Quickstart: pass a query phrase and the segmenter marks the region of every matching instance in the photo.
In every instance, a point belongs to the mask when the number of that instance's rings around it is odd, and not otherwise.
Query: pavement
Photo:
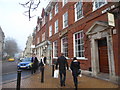
[[[52,75],[52,67],[48,65],[45,66],[45,70],[44,75],[45,73],[44,79],[44,83],[42,83],[40,82],[41,78],[41,74],[39,70],[34,74],[29,75],[28,77],[24,78],[21,79],[21,84],[20,88],[28,88],[32,89],[30,88],[35,89],[35,88],[38,89],[38,88],[41,89],[39,88],[44,89],[51,89],[49,88],[55,89],[70,88],[74,88],[73,78],[71,73],[72,72],[67,70],[66,81],[66,86],[62,87],[60,85],[60,81],[59,77],[57,78],[53,78]],[[96,78],[92,77],[82,74],[82,77],[78,77],[79,85],[78,83],[78,88],[116,88],[116,89],[120,87],[116,84],[105,80],[103,80]],[[13,81],[8,83],[2,84],[1,88],[2,87],[3,89],[2,90],[9,88],[14,88],[15,90],[17,83],[17,81]]]

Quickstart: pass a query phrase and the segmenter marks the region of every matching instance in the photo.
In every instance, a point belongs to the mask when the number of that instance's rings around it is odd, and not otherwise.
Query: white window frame
[[[68,39],[65,35],[65,37],[61,38],[61,53],[64,53],[65,57],[68,58]],[[67,42],[67,56],[65,55],[66,51],[65,53],[63,49],[64,49],[63,43],[63,39],[65,39],[66,37],[67,41],[66,44]],[[66,47],[65,46],[65,48],[66,48]]]
[[[42,19],[42,26],[44,26],[45,22],[45,15]]]
[[[63,15],[63,29],[67,27],[68,27],[68,12],[65,12]],[[65,27],[65,25],[67,21],[67,25]]]
[[[77,57],[77,59],[86,60],[85,58],[84,51],[85,53],[84,42],[84,36],[83,30],[80,31],[73,34],[73,38],[74,50],[74,57]],[[75,50],[77,49],[75,49],[77,45],[76,46],[75,39],[75,35],[80,33],[83,33],[82,36],[83,34],[82,40],[83,38],[83,50],[77,51]],[[76,52],[81,52],[79,51],[83,52],[80,54],[83,54],[83,57],[78,57],[76,54]],[[82,45],[82,43],[78,44],[81,45]],[[81,40],[81,37],[80,38]],[[78,47],[77,48],[78,50]]]
[[[45,39],[45,31],[42,35],[42,41],[46,40]]]
[[[93,0],[93,11],[94,11],[100,8],[108,3],[107,0]],[[104,1],[104,5],[103,3],[100,7],[99,3],[100,1]],[[97,8],[96,6],[96,2],[99,6]]]
[[[58,26],[59,24],[58,23],[58,18],[55,22],[55,33],[59,32],[58,31],[58,27],[59,28]]]
[[[40,29],[40,23],[38,23],[37,27],[37,31],[41,30]]]
[[[50,11],[49,16],[49,20],[53,19],[52,18],[52,11]]]
[[[55,16],[58,12],[58,3],[56,3],[55,8]]]
[[[53,42],[53,58],[57,58],[58,56],[58,41],[57,40]],[[57,43],[57,44],[56,47],[57,45],[57,50],[55,50],[56,48],[55,47],[55,43]],[[57,56],[54,55],[57,53]]]
[[[50,25],[49,28],[49,37],[53,36],[52,35],[52,25]]]
[[[82,8],[83,4],[82,0],[81,0],[74,5],[75,9],[75,21],[77,21],[81,19],[82,17],[83,19],[83,6]],[[80,3],[81,3],[81,8],[82,14],[81,12],[81,17],[77,19],[77,4]],[[80,11],[80,10],[79,9],[79,11]]]
[[[68,3],[68,0],[62,0],[62,4],[63,6]]]
[[[41,43],[40,42],[40,37],[38,37],[37,40],[37,44]]]

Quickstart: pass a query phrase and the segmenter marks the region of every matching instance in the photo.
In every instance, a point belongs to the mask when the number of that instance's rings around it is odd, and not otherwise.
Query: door
[[[105,73],[109,73],[109,69],[108,58],[107,43],[107,42],[106,38],[104,38],[99,40],[98,41],[98,47],[99,51],[98,49],[99,53],[99,62],[100,72]]]

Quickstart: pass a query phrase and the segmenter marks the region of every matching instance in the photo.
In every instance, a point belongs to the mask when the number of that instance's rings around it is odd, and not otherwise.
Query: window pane
[[[54,53],[54,57],[57,57],[58,55],[58,50],[57,41],[55,41],[53,45],[54,45],[54,51],[53,49]]]
[[[76,9],[77,19],[81,18],[82,16],[82,11],[83,13],[82,8],[82,2],[80,0],[76,5]]]
[[[84,57],[84,54],[81,53],[84,53],[84,46],[83,35],[83,31],[79,31],[81,32],[75,34],[75,51],[76,57]]]
[[[66,58],[67,56],[68,58],[68,44],[67,37],[63,37],[65,38],[62,38],[62,50]]]

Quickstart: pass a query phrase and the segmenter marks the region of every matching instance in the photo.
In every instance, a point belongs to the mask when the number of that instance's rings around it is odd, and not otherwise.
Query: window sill
[[[88,60],[88,58],[83,57],[85,58],[83,58],[77,57],[78,60]]]
[[[53,59],[58,59],[58,57],[53,57]]]
[[[85,17],[84,16],[80,17],[80,18],[75,20],[75,22],[79,21],[80,20]]]

